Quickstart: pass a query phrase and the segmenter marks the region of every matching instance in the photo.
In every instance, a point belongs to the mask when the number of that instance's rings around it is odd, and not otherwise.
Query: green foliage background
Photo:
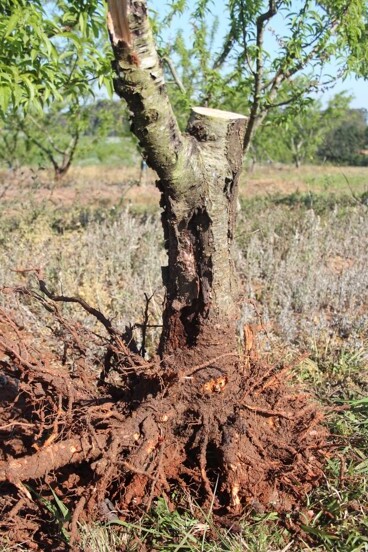
[[[361,76],[368,75],[367,0],[305,0],[301,2],[290,0],[230,0],[224,5],[225,33],[219,33],[219,19],[212,0],[172,0],[156,12],[151,12],[152,24],[166,76],[169,94],[181,127],[185,128],[190,106],[199,104],[240,112],[249,116],[247,144],[252,159],[288,162],[315,162],[319,159],[340,163],[365,163],[359,152],[367,145],[364,117],[353,114],[354,123],[332,136],[331,120],[340,120],[330,105],[324,112],[313,98],[315,93],[331,87],[337,78],[352,72]],[[24,164],[48,165],[47,154],[35,144],[48,137],[56,144],[55,157],[62,157],[74,132],[80,136],[75,158],[81,160],[91,158],[109,162],[109,143],[116,154],[116,144],[106,138],[128,135],[127,114],[122,104],[106,102],[103,118],[100,98],[113,97],[112,56],[106,29],[106,6],[104,0],[2,0],[0,9],[0,163],[12,167]],[[339,74],[328,76],[327,71],[332,59]],[[267,49],[266,34],[272,37],[274,49]],[[329,146],[322,145],[329,131]],[[91,155],[91,150],[100,148],[102,152]],[[181,29],[180,20],[186,21],[186,29]],[[341,152],[331,157],[327,151]],[[351,137],[343,143],[343,135]]]

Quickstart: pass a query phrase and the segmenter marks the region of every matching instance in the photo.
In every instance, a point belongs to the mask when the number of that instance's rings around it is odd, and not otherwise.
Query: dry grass
[[[368,242],[367,207],[353,202],[349,205],[317,201],[314,209],[295,199],[293,204],[269,200],[265,202],[250,202],[244,208],[239,226],[238,240],[240,249],[239,262],[244,280],[246,297],[256,300],[260,305],[265,323],[287,343],[300,349],[313,350],[321,347],[343,347],[355,351],[365,347],[368,334],[368,270]],[[244,312],[245,320],[250,309],[245,302]]]
[[[259,322],[258,312],[270,336],[264,347],[271,343],[287,357],[291,351],[309,350],[312,359],[298,366],[298,375],[315,387],[321,397],[332,404],[354,398],[361,399],[368,394],[368,231],[366,196],[368,169],[344,169],[349,185],[338,168],[315,168],[301,170],[269,169],[242,177],[249,182],[248,190],[242,189],[242,205],[237,232],[237,260],[244,286],[243,322]],[[24,282],[25,278],[14,272],[16,268],[43,267],[50,287],[57,292],[79,294],[114,320],[114,325],[122,327],[142,321],[145,303],[144,294],[153,295],[149,310],[151,324],[159,324],[162,304],[161,267],[166,261],[157,203],[157,193],[150,182],[139,188],[136,184],[137,172],[123,172],[99,167],[72,173],[62,187],[55,189],[38,180],[12,184],[5,193],[0,208],[0,287]],[[241,533],[236,537],[220,530],[208,513],[208,522],[217,544],[212,544],[196,528],[198,523],[189,512],[169,512],[164,503],[159,503],[154,512],[137,527],[124,527],[122,534],[111,533],[104,528],[84,529],[83,546],[93,551],[122,549],[129,533],[132,539],[126,550],[149,550],[247,550],[268,552],[272,550],[361,552],[366,551],[368,467],[366,463],[367,443],[366,402],[349,412],[342,414],[334,423],[334,432],[343,434],[347,441],[343,453],[346,476],[341,480],[342,459],[332,460],[328,468],[329,480],[313,498],[307,497],[310,516],[306,522],[307,539],[281,529],[275,516],[249,516],[243,520]],[[34,305],[23,303],[18,305],[8,296],[5,301],[22,313],[26,323],[40,330],[39,313]],[[92,327],[94,322],[74,307],[68,314]],[[148,347],[152,352],[159,336],[159,328],[151,328]]]
[[[52,175],[46,171],[35,172],[29,169],[23,169],[11,178],[6,171],[0,172],[0,193],[2,201],[10,209],[16,205],[26,205],[43,202],[48,203],[51,208],[82,206],[118,207],[122,205],[128,206],[138,213],[157,210],[159,193],[155,186],[156,174],[150,170],[145,171],[141,182],[140,168],[138,163],[136,167],[103,166],[73,167],[63,181],[56,186],[52,182]],[[245,200],[256,197],[283,195],[298,193],[315,193],[337,197],[346,194],[360,194],[368,190],[368,168],[352,167],[305,166],[300,169],[282,165],[259,166],[251,173],[244,171],[241,178],[240,191],[240,198]]]
[[[70,181],[44,195],[45,186],[35,190],[23,183],[2,202],[2,223],[0,227],[0,285],[9,285],[20,279],[11,270],[35,266],[44,268],[46,278],[57,292],[80,295],[115,319],[122,326],[142,321],[145,294],[154,295],[150,305],[151,323],[159,324],[163,293],[160,267],[166,263],[157,202],[158,192],[150,185],[116,183],[117,175],[116,169],[106,171],[98,189],[96,168],[88,168],[80,178],[77,172],[71,174]],[[280,195],[263,197],[261,184],[256,196],[244,200],[238,226],[238,263],[245,287],[244,320],[248,319],[253,307],[249,307],[248,298],[256,300],[265,320],[285,343],[301,348],[314,349],[319,342],[340,343],[356,350],[363,346],[367,330],[368,242],[367,207],[349,195],[329,196],[308,194]],[[160,330],[154,329],[150,338],[156,339]],[[288,177],[292,182],[295,170],[289,169]],[[73,178],[78,178],[77,186],[73,186]]]

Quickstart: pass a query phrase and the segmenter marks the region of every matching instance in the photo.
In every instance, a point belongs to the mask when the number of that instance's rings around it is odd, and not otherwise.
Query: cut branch
[[[183,149],[184,141],[166,91],[162,66],[156,50],[147,12],[146,2],[142,0],[138,2],[127,0],[118,4],[118,0],[108,0],[109,12],[108,23],[111,41],[115,57],[115,68],[116,72],[115,87],[117,94],[125,99],[133,115],[132,120],[132,129],[139,141],[148,163],[159,175],[162,180],[170,179]],[[129,40],[124,39],[129,32]]]

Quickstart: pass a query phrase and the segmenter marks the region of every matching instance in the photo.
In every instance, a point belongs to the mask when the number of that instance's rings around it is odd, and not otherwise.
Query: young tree
[[[7,142],[7,151],[14,157],[26,143],[28,152],[38,150],[36,157],[52,166],[56,180],[60,180],[68,171],[73,161],[80,137],[85,125],[84,104],[94,96],[95,83],[104,84],[111,90],[110,58],[100,38],[107,39],[102,20],[103,9],[100,3],[92,0],[85,5],[78,2],[59,0],[45,3],[38,0],[5,0],[0,7],[0,35],[2,43],[0,53],[0,117],[4,123],[3,143]]]
[[[195,3],[196,31],[195,42],[207,89],[195,99],[204,99],[205,107],[192,107],[185,133],[180,129],[165,84],[161,60],[155,46],[145,0],[108,0],[108,25],[115,58],[115,89],[126,101],[132,114],[132,127],[148,163],[158,174],[168,266],[162,268],[166,294],[158,361],[147,362],[128,351],[132,341],[123,337],[102,314],[79,299],[52,295],[41,278],[41,289],[49,300],[77,302],[104,325],[110,340],[99,388],[78,389],[80,410],[70,409],[78,397],[69,391],[75,384],[63,379],[60,393],[74,422],[70,431],[56,432],[54,440],[33,455],[0,461],[0,481],[15,482],[20,489],[22,480],[34,479],[70,463],[89,462],[90,484],[87,491],[91,508],[104,501],[112,487],[123,511],[144,503],[148,508],[154,496],[169,490],[172,483],[197,491],[197,498],[222,512],[239,513],[244,506],[289,511],[321,478],[325,431],[320,424],[320,412],[302,393],[286,391],[282,375],[273,367],[261,368],[252,355],[252,332],[245,329],[245,359],[238,350],[237,327],[240,290],[232,256],[238,183],[244,153],[249,148],[254,132],[271,108],[299,101],[303,92],[296,80],[289,97],[277,101],[283,86],[309,65],[320,68],[336,49],[355,45],[358,31],[365,25],[361,11],[367,6],[362,0],[313,2],[306,0],[291,14],[291,0],[250,1],[234,0],[228,3],[230,28],[213,64],[206,52],[206,16],[211,2],[202,0]],[[219,85],[224,79],[250,93],[247,114],[218,110]],[[285,15],[288,36],[276,37],[277,53],[269,62],[264,46],[265,31],[275,16]],[[106,383],[109,369],[119,369],[123,382],[114,395]],[[4,354],[18,361],[17,351],[5,344]],[[181,0],[171,3],[176,10],[185,7],[187,2]],[[27,372],[35,370],[29,359],[22,365]],[[81,497],[76,513],[82,509],[87,498]],[[73,522],[76,527],[79,515],[73,515]],[[60,413],[56,403],[50,411]],[[83,343],[79,343],[78,354],[82,354]]]
[[[175,60],[178,78],[172,78],[172,71],[166,70],[170,83],[168,90],[174,106],[179,104],[182,109],[194,104],[215,107],[249,115],[245,143],[245,153],[250,146],[255,131],[272,111],[280,107],[290,106],[297,110],[309,101],[310,94],[331,88],[338,77],[342,77],[352,70],[361,75],[366,75],[366,34],[367,6],[364,0],[329,2],[283,0],[279,2],[260,0],[249,2],[238,0],[231,1],[221,18],[228,21],[228,29],[222,41],[218,28],[218,14],[212,3],[207,0],[203,2],[170,2],[171,11],[154,24],[159,34],[159,53],[164,60]],[[176,19],[176,25],[180,27],[180,21],[185,16],[192,29],[191,41],[184,39],[185,33],[180,30],[174,40],[168,39],[165,30]],[[331,77],[329,64],[332,60],[335,66],[335,75]]]
[[[286,118],[282,131],[282,137],[291,152],[293,162],[296,168],[300,168],[301,164],[307,159],[311,160],[316,152],[324,131],[322,120],[321,106],[318,101],[313,102],[301,112]]]
[[[95,102],[89,101],[87,97],[83,103],[82,98],[68,103],[55,101],[49,106],[45,106],[44,110],[37,110],[30,108],[28,110],[8,108],[1,118],[0,133],[0,163],[12,170],[27,165],[36,170],[40,167],[53,169],[55,181],[61,180],[68,172],[75,159],[86,157],[92,153],[107,156],[112,153],[112,149],[116,149],[116,156],[121,154],[116,144],[114,148],[106,142],[113,137],[118,138],[125,136],[131,144],[131,151],[135,151],[134,142],[129,131],[128,116],[121,108],[121,103],[117,101],[102,99]]]
[[[23,134],[25,140],[33,150],[34,157],[44,166],[51,165],[53,169],[55,181],[60,181],[68,172],[72,164],[79,142],[82,133],[86,126],[86,121],[81,106],[77,103],[66,106],[55,102],[46,112],[38,113],[32,113],[32,110],[25,113],[19,113],[15,123]]]

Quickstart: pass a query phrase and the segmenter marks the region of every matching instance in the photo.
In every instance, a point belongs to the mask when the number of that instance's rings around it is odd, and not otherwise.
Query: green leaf
[[[8,37],[14,30],[17,26],[21,19],[20,14],[17,10],[9,19],[8,23],[5,30],[5,37]]]
[[[364,397],[364,398],[356,400],[349,401],[348,404],[349,404],[353,406],[368,406],[368,397]]]
[[[59,498],[55,492],[51,487],[50,489],[52,493],[56,504],[60,512],[65,520],[68,520],[70,517],[70,512],[69,510]]]
[[[79,25],[83,36],[84,34],[84,37],[87,33],[87,23],[88,23],[87,19],[87,15],[85,12],[81,11],[79,15]]]
[[[327,541],[328,542],[332,541],[336,541],[340,539],[340,537],[336,535],[327,532],[317,527],[313,527],[309,525],[301,525],[301,528],[306,532],[323,539]]]
[[[0,108],[3,113],[7,111],[11,98],[11,90],[10,88],[5,86],[1,86],[0,89]]]

